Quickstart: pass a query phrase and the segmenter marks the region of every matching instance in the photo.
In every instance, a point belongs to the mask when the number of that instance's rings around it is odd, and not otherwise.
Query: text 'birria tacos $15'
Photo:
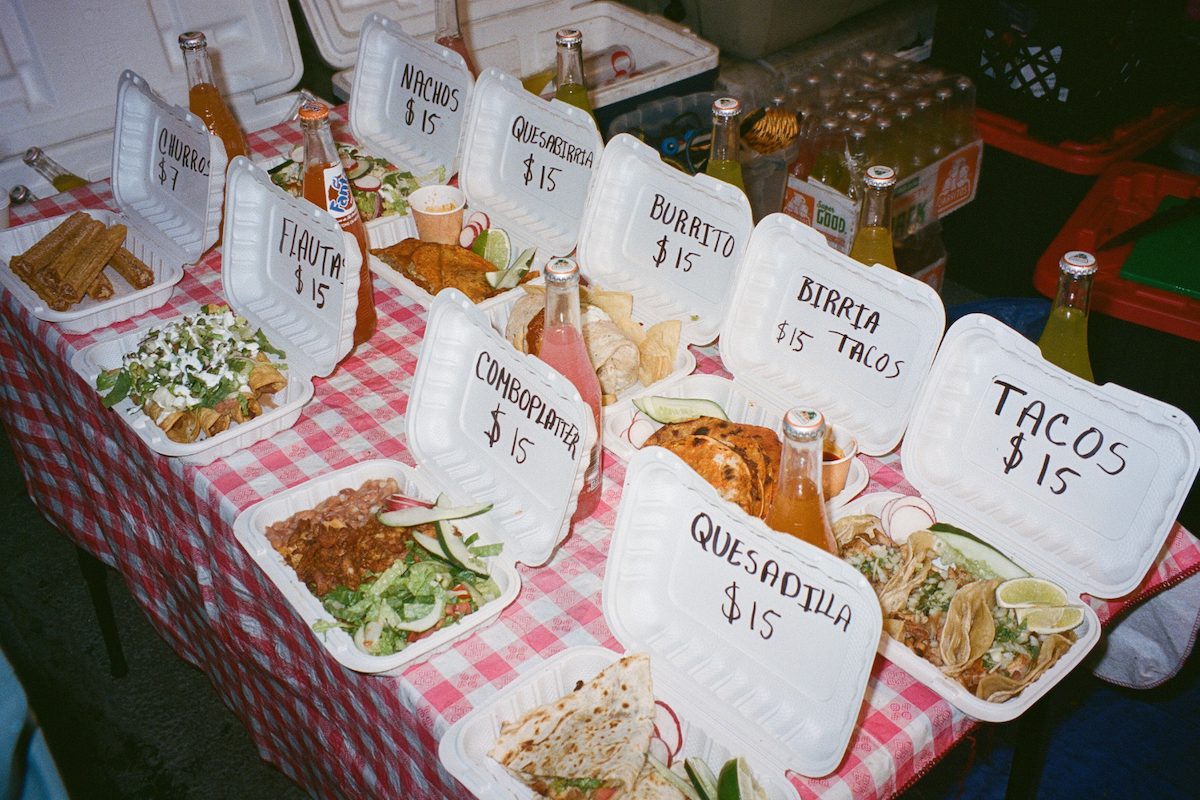
[[[654,730],[655,706],[651,682],[649,659],[646,654],[635,654],[619,659],[587,683],[555,701],[530,709],[519,720],[505,722],[489,755],[506,768],[511,775],[537,793],[553,800],[616,800],[630,795],[645,765],[645,757]]]

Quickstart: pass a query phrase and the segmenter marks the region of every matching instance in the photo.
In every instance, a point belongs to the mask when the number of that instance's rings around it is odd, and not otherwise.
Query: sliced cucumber
[[[435,523],[438,544],[447,555],[450,562],[459,568],[466,569],[481,575],[489,575],[489,570],[486,563],[471,553],[461,536],[455,535],[455,529],[447,520],[441,520]]]
[[[698,398],[674,398],[662,396],[644,396],[632,399],[634,406],[657,422],[664,423],[677,423],[696,419],[703,416],[708,416],[728,421],[729,417],[719,404],[710,400]]]
[[[412,621],[404,621],[394,622],[391,626],[397,629],[415,632],[421,632],[427,630],[435,625],[443,617],[445,610],[445,601],[439,598],[437,598],[431,611],[423,617]]]
[[[684,762],[685,769],[691,780],[701,800],[717,800],[717,779],[705,761],[699,758],[686,758]]]
[[[1027,572],[990,546],[968,533],[945,523],[937,523],[929,527],[939,538],[938,554],[946,560],[950,560],[972,572],[980,579],[1000,578],[1004,580],[1028,576]]]
[[[370,172],[372,168],[372,164],[368,160],[355,158],[352,166],[346,170],[346,175],[349,180],[353,181],[364,176]]]
[[[691,784],[675,773],[661,760],[647,753],[646,760],[659,774],[665,780],[673,786],[688,800],[703,800]]]
[[[414,507],[380,513],[377,518],[383,524],[395,527],[410,527],[439,521],[471,517],[488,511],[493,507],[493,503],[479,503],[458,507],[441,504],[441,498],[439,498],[439,504],[433,508]]]
[[[532,265],[533,260],[536,254],[536,248],[526,248],[517,258],[512,265],[505,269],[488,272],[485,276],[490,286],[499,289],[510,289],[516,287]]]
[[[436,536],[431,536],[418,531],[413,531],[413,539],[422,547],[434,556],[442,559],[448,561],[452,560],[448,553],[442,548]]]

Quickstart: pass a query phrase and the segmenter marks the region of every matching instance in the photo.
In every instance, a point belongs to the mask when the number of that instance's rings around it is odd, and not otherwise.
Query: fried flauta
[[[13,258],[10,265],[15,273],[22,277],[36,274],[48,266],[59,254],[67,243],[74,235],[90,218],[85,212],[77,211],[71,215],[62,223],[23,253]]]
[[[112,255],[125,239],[127,231],[124,224],[115,224],[104,231],[92,241],[91,245],[71,267],[69,272],[63,276],[59,286],[59,294],[68,301],[82,299],[93,281],[102,271]]]
[[[136,289],[144,289],[154,284],[154,274],[150,267],[139,259],[124,247],[118,247],[108,262],[124,280]]]

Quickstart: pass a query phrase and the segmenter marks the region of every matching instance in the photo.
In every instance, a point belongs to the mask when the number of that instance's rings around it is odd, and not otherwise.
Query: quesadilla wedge
[[[655,712],[648,655],[635,654],[619,659],[587,683],[555,701],[529,710],[519,720],[506,722],[488,755],[504,766],[511,775],[538,794],[553,800],[617,800],[631,791],[641,773],[653,731]]]

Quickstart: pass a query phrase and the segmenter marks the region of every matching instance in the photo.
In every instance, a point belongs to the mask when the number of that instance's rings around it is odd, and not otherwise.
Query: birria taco
[[[511,775],[535,792],[552,800],[616,800],[630,797],[642,771],[654,726],[655,704],[651,686],[649,659],[645,654],[634,654],[616,661],[591,680],[556,701],[533,708],[517,720],[505,722],[489,755],[506,768]],[[660,797],[651,784],[646,784],[644,798]]]
[[[1040,634],[1028,630],[1014,609],[997,606],[996,592],[1000,579],[985,579],[945,555],[935,534],[927,530],[914,532],[903,544],[896,544],[883,533],[879,518],[873,515],[850,515],[835,522],[833,528],[843,557],[862,572],[872,584],[880,600],[884,631],[981,699],[999,703],[1017,695],[1052,666],[1069,649],[1077,637],[1071,632]]]

